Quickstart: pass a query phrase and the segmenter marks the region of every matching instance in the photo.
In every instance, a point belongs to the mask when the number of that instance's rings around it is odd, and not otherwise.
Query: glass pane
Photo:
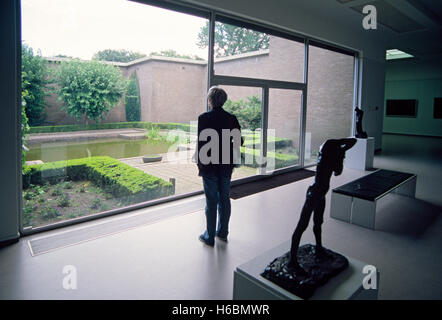
[[[299,165],[299,150],[300,122],[302,99],[302,91],[279,89],[269,89],[269,107],[268,120],[267,143],[267,165],[266,169],[269,174],[274,170],[296,165]]]
[[[242,165],[238,168],[234,169],[232,180],[240,179],[260,173],[258,169],[261,163],[260,150],[260,145],[255,141],[260,141],[261,137],[261,120],[262,98],[262,88],[239,86],[230,86],[220,85],[228,94],[228,99],[222,108],[236,116],[241,126],[241,132],[244,142],[241,148]]]
[[[354,57],[340,53],[313,46],[309,46],[309,53],[308,83],[307,106],[306,130],[305,149],[305,164],[316,163],[319,148],[327,139],[351,137],[353,106],[354,70]]]
[[[264,79],[297,82],[303,82],[304,56],[304,44],[256,31],[220,22],[216,22],[215,27],[215,45],[214,50],[215,54],[214,71],[216,75],[221,75]]]
[[[60,221],[102,212],[160,198],[202,190],[202,181],[191,158],[194,153],[198,115],[206,110],[207,62],[208,50],[199,48],[196,44],[199,35],[205,32],[206,19],[129,1],[113,0],[82,0],[74,1],[22,0],[23,82],[25,109],[30,128],[26,133],[23,178],[23,227],[37,227]]]

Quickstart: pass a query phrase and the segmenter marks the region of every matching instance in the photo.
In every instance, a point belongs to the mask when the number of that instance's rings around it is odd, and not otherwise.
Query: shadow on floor
[[[398,195],[387,195],[379,206],[376,215],[376,230],[408,236],[416,238],[421,237],[442,213],[442,208],[421,200]]]

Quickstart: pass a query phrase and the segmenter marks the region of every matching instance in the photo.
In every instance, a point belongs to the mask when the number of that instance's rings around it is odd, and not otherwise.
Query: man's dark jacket
[[[234,168],[233,155],[233,138],[230,139],[230,159],[229,164],[222,164],[222,129],[227,129],[231,130],[236,129],[241,130],[240,124],[235,116],[221,108],[213,108],[213,109],[200,115],[198,119],[198,144],[197,148],[198,154],[197,163],[199,170],[199,174],[200,176],[208,174],[217,173],[220,168]],[[203,164],[200,160],[200,150],[205,144],[210,142],[210,138],[205,141],[200,141],[200,133],[205,129],[213,129],[218,133],[219,149],[219,157],[217,165],[213,163]],[[207,156],[211,156],[210,150]],[[241,137],[241,139],[241,145],[243,142]]]

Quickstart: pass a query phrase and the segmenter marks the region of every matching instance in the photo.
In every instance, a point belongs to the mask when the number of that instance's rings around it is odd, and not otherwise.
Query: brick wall
[[[140,95],[142,110],[142,121],[163,122],[176,122],[187,123],[192,120],[196,120],[199,114],[205,111],[206,106],[205,101],[205,93],[207,89],[207,73],[206,65],[168,61],[154,60],[147,63],[141,64],[136,67],[137,76],[139,77]]]
[[[46,114],[45,125],[55,125],[78,124],[82,124],[86,123],[85,117],[79,120],[70,116],[62,109],[63,101],[59,100],[57,95],[51,92],[46,98],[45,96],[46,106],[45,110]],[[111,109],[105,118],[102,123],[118,122],[125,121],[125,116],[124,99],[121,99],[119,103],[114,107],[116,108]],[[120,68],[124,77],[127,78],[132,74],[129,73],[127,68]],[[49,62],[49,67],[53,70],[57,68],[60,65],[57,63]],[[88,119],[88,123],[95,123],[97,122]],[[54,89],[56,86],[54,83],[52,86]]]
[[[353,57],[348,56],[311,46],[309,52],[309,72],[307,102],[307,132],[311,132],[312,150],[317,149],[326,139],[348,137],[351,131],[353,96]],[[304,50],[303,44],[276,37],[270,37],[269,54],[225,61],[215,64],[215,74],[263,78],[274,80],[303,82]],[[302,95],[297,91],[271,89],[269,97],[269,129],[275,129],[276,135],[292,139],[295,147],[299,144],[300,115],[302,102]],[[243,99],[252,94],[262,95],[256,88],[249,88],[226,86],[230,99],[235,100]]]
[[[127,79],[135,71],[139,83],[142,121],[163,122],[179,122],[186,123],[197,120],[198,115],[206,110],[207,65],[201,62],[167,58],[150,58],[137,63],[119,67]],[[307,104],[307,132],[311,132],[312,142],[312,150],[317,149],[325,139],[350,136],[352,114],[353,92],[353,57],[310,46],[309,53],[309,70]],[[272,36],[270,40],[269,50],[257,53],[219,59],[215,64],[215,74],[299,82],[303,82],[304,44]],[[275,129],[276,135],[292,139],[294,146],[298,146],[302,97],[299,91],[271,89],[269,97],[269,129]],[[78,122],[60,109],[62,102],[56,100],[56,96],[52,95],[47,98],[47,122],[51,124],[69,124]],[[225,87],[230,99],[235,100],[244,99],[251,95],[261,96],[261,88]],[[113,122],[126,121],[123,98],[117,107],[111,110],[103,122]]]
[[[353,111],[352,109],[353,101],[353,82],[354,74],[353,57],[311,46],[309,50],[309,69],[307,103],[307,126],[306,131],[311,132],[312,138],[312,149],[317,149],[326,139],[347,137],[351,135],[351,127]]]
[[[124,78],[128,78],[136,71],[140,92],[141,121],[164,122],[181,122],[186,123],[192,120],[196,120],[199,114],[205,111],[206,106],[207,74],[207,68],[205,64],[197,63],[158,59],[148,59],[144,62],[126,66],[119,66]],[[46,123],[50,125],[84,123],[84,119],[79,121],[69,116],[62,108],[63,102],[58,100],[57,95],[51,93],[46,99]],[[106,123],[113,122],[122,122],[126,121],[124,102],[124,97],[108,114],[102,122]],[[56,68],[58,64],[51,64],[52,68]],[[89,120],[89,124],[95,122]]]

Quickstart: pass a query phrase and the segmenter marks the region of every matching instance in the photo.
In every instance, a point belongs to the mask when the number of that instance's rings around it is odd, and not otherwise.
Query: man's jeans
[[[202,175],[204,190],[206,198],[206,206],[205,210],[207,226],[206,232],[204,233],[204,237],[208,242],[214,242],[215,232],[216,229],[216,235],[227,238],[228,232],[228,226],[231,212],[230,193],[230,184],[232,173],[232,169],[227,167],[228,168],[220,168],[217,173],[209,173]],[[216,228],[217,216],[217,208],[218,210],[218,228]]]

